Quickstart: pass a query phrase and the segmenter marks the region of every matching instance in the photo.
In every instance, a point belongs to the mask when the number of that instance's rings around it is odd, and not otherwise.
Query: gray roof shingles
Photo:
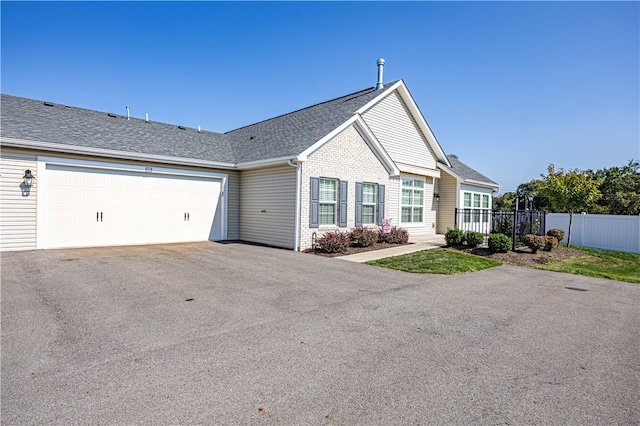
[[[235,157],[227,136],[223,134],[187,128],[182,129],[173,125],[134,118],[128,119],[119,115],[112,117],[107,113],[56,104],[48,107],[45,102],[3,94],[1,98],[1,110],[2,114],[1,137],[68,145],[77,147],[103,149],[128,153],[144,154],[171,157],[179,159],[193,159],[219,163],[235,164]]]
[[[225,133],[229,138],[240,163],[264,159],[294,156],[301,153],[352,117],[354,113],[394,84],[394,81],[385,85],[383,89],[377,91],[371,88],[315,105]]]
[[[128,119],[120,115],[112,118],[109,113],[55,104],[47,107],[46,102],[3,94],[1,98],[2,123],[1,130],[2,137],[116,151],[127,153],[144,154],[231,164],[296,156],[301,153],[352,117],[355,112],[390,88],[396,82],[389,82],[383,89],[376,91],[373,87],[234,130],[224,134],[197,130],[190,128],[183,129],[173,125],[134,118]]]
[[[498,184],[492,180],[478,172],[462,162],[457,158],[453,156],[448,156],[449,161],[452,167],[451,167],[454,172],[460,176],[465,179],[486,183],[493,184],[497,186]]]

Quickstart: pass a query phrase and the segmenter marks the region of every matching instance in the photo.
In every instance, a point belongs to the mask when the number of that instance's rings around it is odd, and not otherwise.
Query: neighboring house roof
[[[438,163],[439,167],[455,177],[463,183],[472,184],[488,187],[492,187],[499,188],[499,184],[480,173],[462,162],[455,156],[448,156],[451,167]]]
[[[4,145],[7,141],[11,145],[75,153],[114,155],[119,158],[124,156],[136,159],[168,159],[189,164],[224,166],[231,167],[237,161],[227,137],[223,134],[204,131],[167,124],[128,117],[2,94],[1,99],[2,116],[1,133]]]

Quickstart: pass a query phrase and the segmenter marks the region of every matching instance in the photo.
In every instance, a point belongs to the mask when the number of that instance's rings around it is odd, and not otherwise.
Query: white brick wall
[[[338,230],[347,231],[355,227],[355,192],[356,182],[366,182],[386,185],[385,212],[389,212],[389,195],[390,184],[389,173],[354,127],[350,126],[327,143],[310,156],[306,162],[302,163],[301,178],[301,216],[300,249],[304,250],[311,247],[312,241],[312,234],[316,231],[319,238],[324,232]],[[348,222],[345,228],[321,226],[320,228],[309,228],[310,194],[310,177],[318,177],[333,178],[348,182]]]

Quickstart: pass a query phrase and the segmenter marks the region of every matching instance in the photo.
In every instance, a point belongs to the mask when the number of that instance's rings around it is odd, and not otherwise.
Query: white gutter
[[[245,170],[262,167],[280,165],[289,164],[289,161],[293,160],[295,161],[299,161],[299,157],[293,156],[288,156],[284,157],[273,158],[264,160],[258,160],[247,162],[238,163],[235,165],[237,169],[241,170]]]
[[[120,151],[98,148],[89,148],[71,145],[46,142],[25,140],[10,138],[0,138],[0,145],[2,146],[35,150],[51,151],[59,153],[85,155],[151,162],[169,163],[175,165],[205,167],[227,169],[235,169],[235,163],[226,163],[186,158]]]
[[[288,160],[287,164],[292,167],[296,168],[296,183],[295,210],[295,217],[294,221],[295,225],[294,234],[294,251],[299,251],[300,245],[299,243],[300,239],[300,194],[301,172],[301,163],[294,164],[291,160]]]

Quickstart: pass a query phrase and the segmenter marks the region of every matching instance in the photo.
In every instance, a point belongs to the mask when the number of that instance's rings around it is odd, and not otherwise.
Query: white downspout
[[[300,192],[301,170],[301,164],[295,164],[290,160],[288,160],[287,164],[292,167],[296,168],[296,184],[295,209],[295,214],[294,247],[294,251],[299,251],[300,231]]]

